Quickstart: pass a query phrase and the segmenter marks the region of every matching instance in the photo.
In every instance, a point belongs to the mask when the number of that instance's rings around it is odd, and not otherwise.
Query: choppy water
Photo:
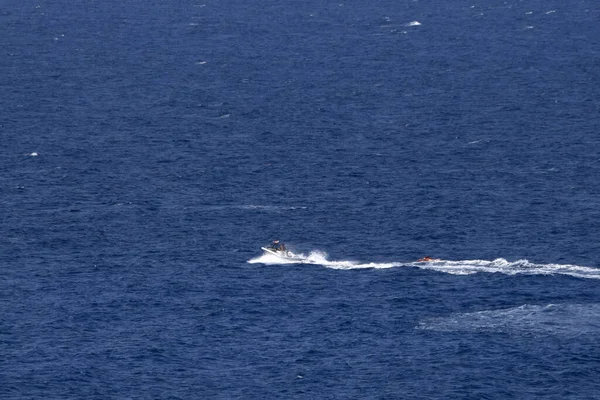
[[[0,8],[0,348],[0,398],[44,398],[545,398],[596,398],[599,391],[600,245],[600,117],[600,6],[595,2],[519,1],[493,2],[386,1],[364,4],[274,1],[257,4],[237,2],[94,2],[84,5],[57,0],[36,2],[5,1]],[[279,238],[307,261],[291,263],[261,255],[260,247]],[[415,261],[426,255],[441,259],[427,264]]]

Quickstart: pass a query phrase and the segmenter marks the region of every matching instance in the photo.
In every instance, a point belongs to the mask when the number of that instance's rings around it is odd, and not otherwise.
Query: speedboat
[[[284,250],[274,248],[262,247],[261,248],[265,255],[273,255],[285,260],[302,262],[304,260],[301,256],[297,255],[286,249]]]

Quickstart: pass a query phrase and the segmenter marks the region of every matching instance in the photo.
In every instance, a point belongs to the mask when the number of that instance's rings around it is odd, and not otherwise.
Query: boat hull
[[[280,258],[284,260],[303,263],[307,261],[306,260],[299,256],[295,255],[289,251],[279,251],[263,247],[261,247],[265,255],[273,255]]]

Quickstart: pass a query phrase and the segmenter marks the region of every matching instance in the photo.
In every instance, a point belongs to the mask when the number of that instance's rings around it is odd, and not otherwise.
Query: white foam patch
[[[246,262],[253,264],[259,263],[268,265],[291,264],[312,264],[325,265],[330,262],[326,260],[327,254],[319,251],[313,251],[307,256],[303,254],[299,253],[298,254],[292,253],[291,254],[295,259],[287,259],[271,254],[264,254]]]
[[[314,250],[307,255],[301,254],[294,254],[294,256],[298,258],[294,260],[286,259],[270,254],[264,254],[248,261],[247,262],[252,264],[259,263],[270,265],[279,264],[312,264],[324,266],[333,269],[356,269],[379,268],[389,268],[403,266],[399,263],[390,263],[386,264],[376,263],[360,263],[353,261],[333,261],[327,260],[327,253],[318,250]]]
[[[286,260],[280,257],[270,254],[263,254],[262,256],[254,258],[246,262],[253,264],[257,263],[269,265],[290,264],[297,264],[298,262],[299,261],[291,260]]]
[[[277,264],[294,264],[301,263],[322,265],[327,268],[344,270],[357,269],[385,269],[399,267],[412,267],[440,272],[455,275],[467,275],[479,273],[500,273],[508,275],[566,275],[578,278],[593,279],[600,279],[600,269],[591,267],[565,264],[538,264],[532,263],[527,260],[518,260],[511,263],[502,257],[492,261],[484,260],[468,260],[456,261],[444,260],[425,262],[400,262],[378,263],[373,262],[363,263],[355,261],[343,260],[332,261],[327,259],[327,254],[319,251],[313,251],[307,256],[299,254],[300,260],[288,260],[272,255],[264,255],[248,261],[250,263]]]
[[[517,307],[502,309],[453,314],[449,316],[429,318],[420,321],[416,329],[446,332],[491,332],[514,333],[536,333],[566,335],[596,334],[600,333],[600,304],[562,304],[530,305],[526,304]]]

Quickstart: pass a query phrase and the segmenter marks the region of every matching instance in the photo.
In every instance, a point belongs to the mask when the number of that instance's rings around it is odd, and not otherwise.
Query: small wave
[[[262,205],[243,205],[245,206],[241,206],[241,208],[246,209],[254,209],[273,210],[290,210],[307,209],[307,207],[305,206],[282,206]]]
[[[255,210],[275,212],[284,211],[305,210],[309,207],[305,206],[291,206],[283,205],[285,206],[275,205],[246,204],[248,205],[207,205],[203,206],[204,209],[211,210],[225,210],[230,209],[251,210]]]

